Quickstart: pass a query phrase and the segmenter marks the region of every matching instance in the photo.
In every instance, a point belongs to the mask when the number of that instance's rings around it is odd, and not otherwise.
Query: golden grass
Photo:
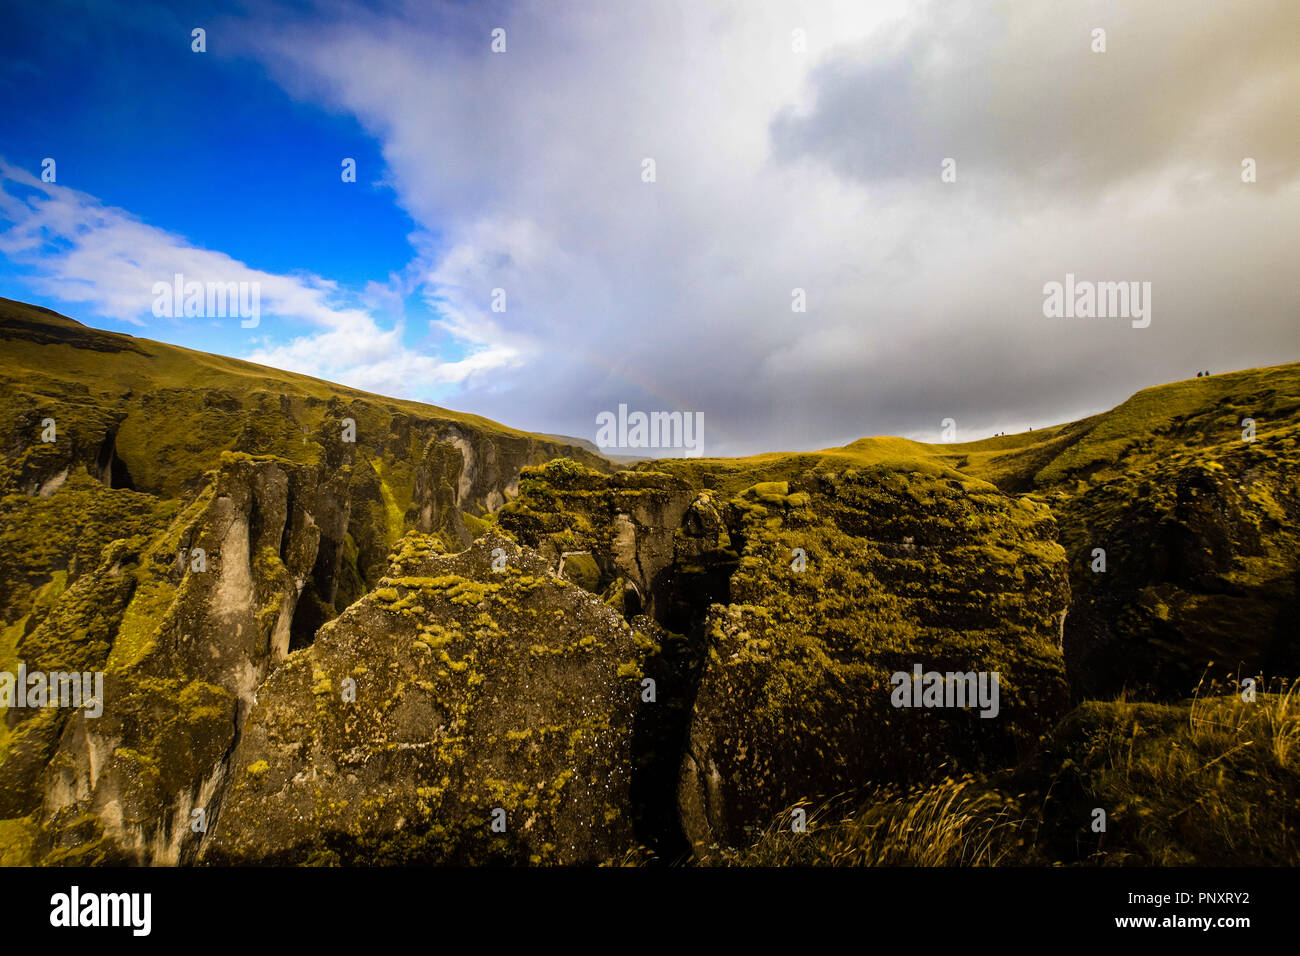
[[[761,866],[816,865],[841,866],[996,866],[1007,860],[1021,846],[1026,823],[1006,797],[985,787],[970,776],[946,779],[903,796],[880,794],[860,811],[841,817],[837,811],[844,803],[836,798],[813,808],[803,801],[784,812],[750,848],[724,853],[724,862],[733,865]],[[802,833],[791,832],[792,810],[806,808],[808,829]]]
[[[1013,779],[1024,792],[1013,796],[968,774],[901,794],[884,788],[856,805],[843,796],[813,806],[805,801],[788,808],[746,847],[719,851],[722,864],[742,866],[969,866],[1081,864],[1086,865],[1300,865],[1300,695],[1292,682],[1256,680],[1259,691],[1253,701],[1242,700],[1239,682],[1207,689],[1180,706],[1121,701],[1086,703],[1061,725],[1055,748],[1062,763],[1026,764]],[[1063,778],[1080,788],[1067,809],[1044,813]],[[1093,806],[1106,809],[1109,829],[1100,836],[1090,833],[1088,822]],[[791,810],[807,810],[807,832],[791,832]],[[1075,857],[1061,858],[1062,845],[1078,848]]]

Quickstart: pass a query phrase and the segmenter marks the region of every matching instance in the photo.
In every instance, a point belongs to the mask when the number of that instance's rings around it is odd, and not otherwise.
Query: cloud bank
[[[354,114],[380,142],[400,202],[427,232],[417,284],[453,307],[461,332],[486,319],[522,344],[519,367],[475,380],[460,404],[519,425],[590,436],[597,413],[619,406],[705,412],[709,454],[815,447],[880,432],[934,439],[945,416],[957,419],[961,437],[1052,422],[1111,405],[1142,385],[1214,370],[1298,358],[1297,294],[1288,260],[1300,211],[1297,24],[1286,3],[1253,4],[1249,13],[1214,2],[1115,11],[1112,5],[903,4],[660,3],[632,7],[590,3],[505,6],[488,15],[413,7],[330,22],[300,21],[256,34],[269,70],[297,95]],[[1042,286],[1069,273],[1095,280],[1152,282],[1153,324],[1137,331],[1124,321],[1045,319]],[[494,316],[486,308],[495,287],[508,291],[508,312]],[[1241,182],[1242,158],[1257,160],[1258,183]],[[506,30],[507,51],[491,53],[490,30]],[[1107,30],[1107,52],[1093,53],[1093,28]],[[956,182],[941,182],[941,162],[956,159]],[[807,312],[791,311],[793,289],[805,290]],[[655,182],[642,182],[642,159],[655,160]]]

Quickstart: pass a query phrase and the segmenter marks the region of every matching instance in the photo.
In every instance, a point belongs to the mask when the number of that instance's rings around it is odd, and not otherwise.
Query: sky
[[[1149,384],[1300,359],[1300,56],[1300,20],[1293,0],[1056,3],[738,0],[519,2],[90,4],[52,1],[10,6],[0,44],[0,295],[44,305],[93,326],[268,364],[362,389],[480,414],[519,428],[596,440],[602,412],[667,411],[702,417],[704,455],[830,448],[869,434],[964,441],[1072,420],[1113,406]],[[1074,283],[1138,283],[1149,318],[1045,315],[1046,288]],[[192,283],[245,283],[258,294],[258,321],[160,306],[158,290],[178,273]]]

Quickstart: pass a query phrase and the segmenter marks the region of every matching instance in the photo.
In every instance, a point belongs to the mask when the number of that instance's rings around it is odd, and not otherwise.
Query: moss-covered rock
[[[313,645],[291,655],[261,689],[232,762],[233,780],[204,858],[215,862],[457,863],[590,864],[620,856],[633,845],[629,796],[633,722],[639,698],[637,680],[646,650],[622,618],[593,595],[554,576],[541,556],[501,536],[482,537],[464,552],[443,556],[438,540],[412,535],[404,543],[382,585],[324,628]],[[493,831],[493,810],[504,810],[504,832]]]
[[[1208,449],[1191,449],[1117,477],[1099,481],[1057,503],[1062,539],[1070,554],[1074,603],[1065,627],[1065,653],[1075,692],[1081,697],[1113,697],[1122,691],[1146,699],[1176,700],[1192,693],[1206,671],[1300,675],[1300,484],[1299,428],[1266,434],[1255,444],[1243,443],[1234,429],[1230,439]]]
[[[902,473],[872,468],[835,470],[826,464],[796,479],[798,504],[788,509],[791,492],[780,485],[753,485],[734,503],[739,520],[731,535],[744,541],[739,567],[730,581],[731,602],[713,607],[706,626],[707,663],[694,708],[679,790],[683,826],[697,853],[742,839],[747,827],[763,826],[775,813],[801,799],[817,800],[875,781],[919,781],[961,768],[1010,764],[1064,712],[1067,700],[1058,629],[1068,596],[1065,564],[1050,513],[1042,506],[1023,507],[990,486],[949,473]],[[903,709],[891,705],[892,674],[924,671],[998,673],[999,707],[995,718],[983,718],[977,709]]]

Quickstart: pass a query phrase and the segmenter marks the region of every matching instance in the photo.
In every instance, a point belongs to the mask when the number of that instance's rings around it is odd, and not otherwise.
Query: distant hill
[[[561,435],[546,434],[542,436],[558,442],[569,444],[583,449],[606,458],[611,461],[622,464],[629,464],[640,461],[651,460],[645,456],[611,454],[599,448],[594,442],[584,439]]]

